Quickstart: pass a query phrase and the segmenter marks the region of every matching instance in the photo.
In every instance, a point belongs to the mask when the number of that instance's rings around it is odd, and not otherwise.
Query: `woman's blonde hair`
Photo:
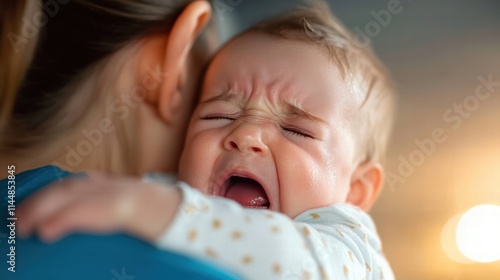
[[[0,69],[0,128],[2,131],[9,121],[17,91],[23,79],[31,61],[37,42],[37,37],[30,40],[21,47],[17,47],[16,43],[22,31],[22,18],[24,14],[31,14],[38,10],[39,6],[36,1],[20,0],[16,1],[0,1],[0,17],[2,20],[2,26],[0,30],[0,57],[1,64]],[[5,136],[2,132],[0,140]]]

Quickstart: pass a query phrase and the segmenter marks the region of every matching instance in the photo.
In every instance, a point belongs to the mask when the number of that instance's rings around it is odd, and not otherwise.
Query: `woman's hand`
[[[148,241],[155,241],[170,224],[177,211],[181,202],[181,193],[180,189],[142,181],[136,178],[126,177],[108,177],[101,175],[93,176],[83,179],[71,179],[52,184],[28,198],[20,205],[17,212],[18,232],[20,236],[27,236],[35,232],[45,241],[54,241],[74,231],[93,233],[110,233],[120,231],[124,231]]]

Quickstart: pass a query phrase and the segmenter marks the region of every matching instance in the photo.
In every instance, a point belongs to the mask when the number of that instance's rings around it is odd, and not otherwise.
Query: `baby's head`
[[[357,47],[350,34],[328,11],[325,5],[302,8],[278,18],[260,24],[229,42],[215,57],[206,74],[200,101],[191,120],[180,165],[180,178],[206,193],[230,198],[247,207],[272,209],[293,217],[306,210],[336,203],[350,203],[366,210],[370,208],[380,191],[383,179],[382,162],[392,121],[393,103],[393,92],[384,70],[368,49]]]

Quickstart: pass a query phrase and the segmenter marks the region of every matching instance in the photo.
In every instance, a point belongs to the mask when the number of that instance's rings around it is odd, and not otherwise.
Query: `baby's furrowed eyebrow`
[[[322,124],[328,124],[326,121],[308,112],[293,104],[288,102],[284,102],[285,113],[287,117],[292,118],[300,118],[310,120],[310,121]]]
[[[284,100],[282,107],[283,106],[286,117],[293,119],[296,118],[300,118],[304,119],[309,120],[316,123],[327,125],[328,123],[324,120],[319,117],[314,115],[291,103]],[[230,103],[238,105],[242,108],[244,107],[245,103],[242,96],[228,91],[226,91],[218,95],[210,98],[202,102],[202,106],[203,105],[214,102],[221,101]]]
[[[244,105],[244,101],[242,97],[234,93],[227,91],[224,92],[216,96],[210,98],[202,102],[203,105],[214,102],[219,101],[227,102],[230,103],[238,105],[241,107],[245,106]]]

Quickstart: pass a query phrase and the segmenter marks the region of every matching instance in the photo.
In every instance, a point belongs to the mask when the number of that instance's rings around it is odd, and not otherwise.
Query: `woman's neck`
[[[12,155],[6,154],[8,155],[3,155],[0,159],[0,169],[6,169],[4,170],[0,170],[0,179],[4,179],[8,176],[7,171],[8,166],[14,166],[16,175],[17,174],[33,169],[39,168],[50,164],[50,160],[46,157],[42,158],[41,156],[33,156],[25,155],[27,156]],[[40,154],[40,151],[34,151],[29,153],[29,154],[33,155]]]
[[[88,157],[83,157],[78,151],[80,150],[75,146],[70,144],[66,138],[66,141],[62,140],[58,141],[53,141],[51,145],[46,145],[42,147],[32,149],[21,154],[14,154],[14,153],[2,155],[0,159],[0,169],[4,167],[6,171],[8,166],[14,165],[16,174],[49,165],[53,165],[72,173],[84,172],[97,169],[96,159],[90,156]],[[0,170],[0,179],[3,179],[7,177],[7,173]]]

